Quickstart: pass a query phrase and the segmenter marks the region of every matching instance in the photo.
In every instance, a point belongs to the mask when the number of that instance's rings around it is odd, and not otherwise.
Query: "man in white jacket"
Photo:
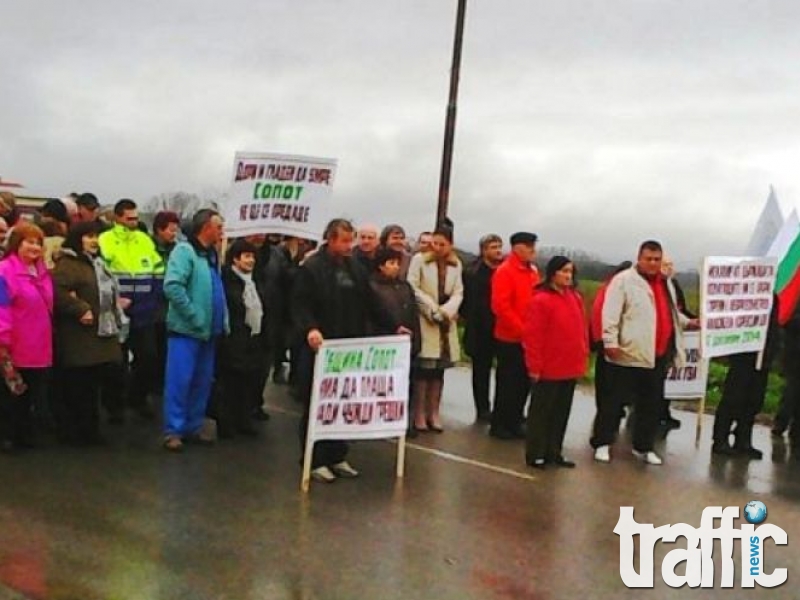
[[[614,391],[611,401],[615,406],[599,407],[598,426],[595,435],[595,459],[600,462],[610,462],[610,447],[615,438],[621,401],[628,397],[633,404],[636,416],[633,437],[633,454],[648,464],[660,465],[663,461],[653,450],[659,419],[664,381],[667,369],[674,362],[681,364],[684,356],[682,329],[694,324],[676,310],[675,289],[661,271],[663,252],[661,245],[655,241],[646,241],[640,247],[636,265],[614,277],[607,290],[602,312],[603,344]]]

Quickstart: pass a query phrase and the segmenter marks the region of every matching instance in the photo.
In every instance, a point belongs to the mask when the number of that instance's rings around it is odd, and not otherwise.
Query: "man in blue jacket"
[[[164,447],[171,451],[181,451],[185,440],[209,444],[212,439],[203,435],[203,424],[213,381],[216,341],[228,330],[226,301],[219,271],[216,247],[223,238],[223,220],[215,210],[203,209],[196,214],[192,222],[192,233],[189,241],[177,244],[170,257],[164,282],[164,292],[169,304],[167,315],[168,342],[164,397]]]

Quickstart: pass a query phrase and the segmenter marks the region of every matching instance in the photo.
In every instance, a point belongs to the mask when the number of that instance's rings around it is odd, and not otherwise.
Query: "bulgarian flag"
[[[779,263],[775,289],[779,299],[779,323],[784,326],[789,320],[794,312],[800,299],[800,236],[798,234]]]

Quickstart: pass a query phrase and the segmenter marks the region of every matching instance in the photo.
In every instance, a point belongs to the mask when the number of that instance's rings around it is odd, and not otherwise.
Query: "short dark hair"
[[[438,226],[434,231],[432,235],[437,236],[441,236],[448,240],[452,245],[453,241],[453,228],[446,226]]]
[[[153,231],[156,232],[161,231],[167,228],[169,224],[174,223],[180,226],[180,218],[176,212],[170,211],[160,211],[155,216],[153,222]]]
[[[391,224],[384,227],[380,235],[380,245],[385,246],[387,242],[390,235],[396,233],[401,233],[405,237],[406,233],[403,227],[397,224]]]
[[[647,240],[640,245],[638,254],[640,255],[646,250],[656,252],[662,252],[663,254],[663,249],[661,245],[658,241],[652,240]]]
[[[72,250],[79,255],[83,252],[82,238],[87,235],[99,235],[102,230],[102,224],[96,221],[86,221],[77,223],[71,227],[62,245],[64,247]]]
[[[114,213],[117,217],[121,217],[126,211],[133,210],[137,210],[137,204],[133,200],[129,199],[120,199],[114,206]]]
[[[380,266],[391,260],[396,260],[401,261],[403,256],[402,252],[388,247],[382,247],[377,250],[374,261],[375,270],[378,270]]]
[[[210,208],[206,208],[198,211],[193,217],[191,223],[191,235],[197,237],[208,222],[209,223],[215,216],[219,216],[219,212]]]
[[[233,260],[239,258],[242,254],[251,253],[257,256],[258,249],[255,245],[243,238],[239,238],[234,241],[227,250],[226,257],[226,261],[230,266],[233,262]]]
[[[40,210],[41,217],[47,217],[68,224],[70,223],[68,211],[66,205],[61,200],[55,199],[47,201]]]
[[[337,218],[332,220],[326,225],[323,236],[326,241],[329,241],[338,238],[340,233],[346,232],[351,233],[355,233],[355,228],[353,224],[350,220],[342,218]]]

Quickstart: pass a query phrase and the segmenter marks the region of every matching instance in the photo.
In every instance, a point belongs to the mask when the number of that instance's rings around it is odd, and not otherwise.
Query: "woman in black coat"
[[[264,375],[269,366],[269,334],[267,327],[265,292],[262,285],[253,276],[256,260],[257,248],[245,240],[236,240],[228,250],[227,259],[222,275],[229,315],[230,334],[222,340],[219,365],[219,382],[221,389],[218,394],[222,406],[218,406],[218,426],[223,436],[236,432],[254,436],[257,432],[253,420],[263,401]]]

